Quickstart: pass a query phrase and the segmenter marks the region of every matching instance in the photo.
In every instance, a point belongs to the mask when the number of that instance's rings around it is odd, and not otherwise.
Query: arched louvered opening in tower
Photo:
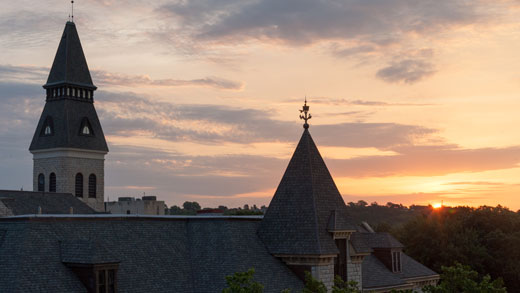
[[[88,119],[89,118],[84,117],[82,120],[79,134],[83,136],[94,136],[94,131],[93,133],[92,127]]]
[[[94,174],[90,174],[88,182],[88,194],[89,198],[96,198],[96,186],[97,188],[96,175]]]
[[[38,191],[40,192],[44,192],[45,188],[45,178],[44,174],[40,173],[38,176]]]
[[[56,175],[55,173],[51,173],[49,177],[49,192],[56,192]]]
[[[78,197],[83,197],[83,176],[81,173],[77,173],[75,177],[75,195]]]
[[[54,127],[53,120],[51,116],[47,116],[44,123],[42,128],[40,132],[40,136],[52,136],[54,133]]]

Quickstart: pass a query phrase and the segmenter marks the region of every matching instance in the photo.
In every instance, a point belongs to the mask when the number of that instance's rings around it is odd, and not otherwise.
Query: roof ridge
[[[318,247],[318,251],[320,254],[322,250],[321,246],[321,243],[319,237],[319,222],[317,214],[316,198],[314,186],[314,178],[315,178],[312,165],[312,156],[310,148],[310,144],[312,139],[310,136],[310,131],[309,133],[308,128],[305,128],[304,133],[304,135],[307,134],[307,149],[308,155],[309,161],[310,159],[309,165],[311,176],[311,185],[312,195],[313,209],[315,219],[315,234]]]

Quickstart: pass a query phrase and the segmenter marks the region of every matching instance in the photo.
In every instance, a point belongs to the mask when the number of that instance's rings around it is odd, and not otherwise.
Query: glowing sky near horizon
[[[286,0],[173,0],[147,1],[75,0],[75,20],[94,82],[98,87],[95,103],[110,149],[106,159],[105,198],[154,194],[171,205],[194,199],[204,206],[268,204],[302,132],[298,112],[306,95],[312,112],[310,131],[346,202],[361,200],[381,203],[467,205],[503,205],[515,210],[520,209],[520,130],[520,72],[520,2],[514,0],[436,1],[386,0]],[[32,189],[32,162],[28,147],[44,104],[43,88],[68,14],[68,1],[24,1],[3,1],[0,13],[0,99],[0,189]]]

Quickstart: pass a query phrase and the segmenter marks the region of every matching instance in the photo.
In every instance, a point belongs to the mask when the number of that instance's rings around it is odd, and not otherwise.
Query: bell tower
[[[104,204],[104,156],[109,152],[102,129],[94,105],[94,93],[97,88],[93,83],[74,22],[68,21],[65,26],[47,82],[43,87],[46,93],[46,102],[31,143],[29,150],[33,155],[33,190],[44,192],[58,192],[71,193],[98,211],[102,211]]]

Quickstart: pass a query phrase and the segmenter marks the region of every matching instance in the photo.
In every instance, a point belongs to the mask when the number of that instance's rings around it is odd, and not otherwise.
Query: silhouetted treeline
[[[520,292],[520,213],[511,211],[501,206],[493,207],[482,206],[478,208],[462,207],[450,208],[446,207],[428,212],[416,217],[404,225],[393,229],[394,235],[404,244],[406,253],[420,262],[438,272],[442,271],[440,266],[449,266],[457,262],[468,265],[482,276],[488,274],[493,278],[503,278],[509,292]]]
[[[364,221],[368,223],[377,230],[383,232],[389,232],[391,228],[402,225],[413,219],[415,217],[424,213],[428,213],[432,210],[432,206],[422,206],[414,205],[407,207],[400,204],[389,202],[385,205],[380,205],[376,202],[369,204],[363,200],[359,200],[357,203],[351,202],[347,203],[347,207],[350,215],[357,223]]]
[[[255,205],[250,207],[247,203],[242,207],[233,208],[229,208],[226,206],[221,205],[216,208],[209,208],[211,207],[202,208],[198,202],[193,202],[185,201],[182,207],[175,205],[165,210],[165,215],[196,215],[199,211],[210,210],[217,213],[220,212],[224,215],[263,215],[267,208],[264,205],[259,208]]]

